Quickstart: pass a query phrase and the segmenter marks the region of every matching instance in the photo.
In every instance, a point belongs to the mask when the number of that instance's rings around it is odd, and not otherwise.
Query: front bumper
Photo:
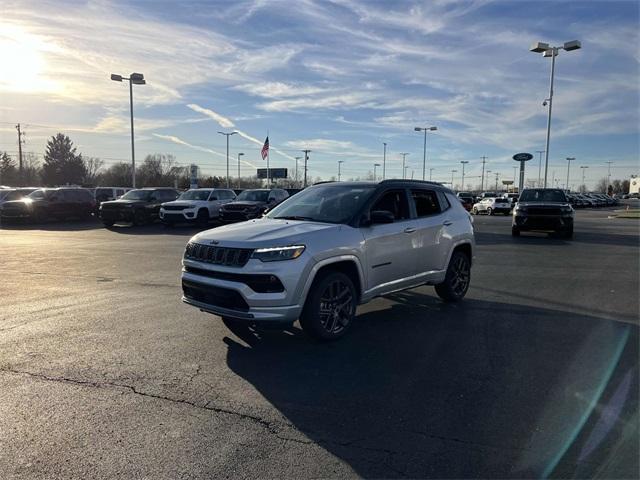
[[[103,210],[99,210],[99,216],[101,220],[115,222],[119,221],[128,222],[132,222],[134,218],[134,209],[132,208],[127,210],[123,209]]]
[[[196,219],[196,209],[186,209],[178,211],[168,211],[161,209],[159,213],[160,220],[166,223],[191,222],[194,222]]]
[[[522,231],[530,230],[555,231],[566,229],[573,226],[573,216],[541,215],[514,215],[513,220],[513,226]]]
[[[189,272],[183,269],[182,276],[183,302],[209,313],[240,320],[290,323],[299,318],[303,306],[294,300],[301,298],[296,296],[301,278],[305,278],[297,268],[291,268],[294,261],[272,262],[264,264],[258,260],[252,260],[242,269],[217,265],[213,267],[184,259],[184,265],[219,272],[238,274],[269,274],[278,277],[284,288],[280,292],[258,293],[241,281],[224,280],[219,278],[213,278]]]

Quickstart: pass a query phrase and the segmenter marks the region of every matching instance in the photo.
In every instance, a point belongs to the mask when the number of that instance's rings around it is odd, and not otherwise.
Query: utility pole
[[[406,157],[409,153],[407,152],[400,153],[401,157],[402,155],[403,161],[402,165],[403,171],[402,178],[405,179],[406,175],[405,176],[406,169],[405,165]]]
[[[540,188],[541,186],[541,172],[542,154],[546,152],[544,150],[542,151],[537,151],[535,152],[539,154],[539,165],[538,178],[537,187]]]
[[[485,169],[485,165],[487,157],[485,156],[483,156],[481,157],[482,161],[482,169],[481,188],[481,194],[484,189],[484,185]]]
[[[435,168],[431,168],[429,169],[430,171],[429,181],[432,181],[432,173]]]
[[[344,160],[339,160],[338,163],[338,182],[342,181],[341,180],[341,164],[344,163]]]
[[[308,154],[312,151],[308,149],[302,150],[303,154],[304,152],[304,183],[303,188],[307,188],[307,170],[308,158]]]
[[[383,180],[385,179],[386,171],[386,151],[387,143],[385,142],[383,142],[383,170],[382,174]]]
[[[460,162],[462,165],[462,176],[461,187],[461,191],[464,191],[464,185],[465,169],[465,165],[469,163],[469,161],[462,161]]]
[[[243,154],[245,153],[240,152],[237,154],[238,160],[237,166],[238,170],[238,188],[240,188],[240,178],[241,174],[240,169],[240,157],[245,155]]]
[[[495,189],[496,195],[498,192],[498,182],[499,172],[496,172],[495,175]]]
[[[22,144],[23,142],[22,137],[24,136],[24,132],[21,131],[21,125],[18,123],[16,126],[18,137],[18,144],[19,166],[19,177],[18,182],[20,186],[22,186],[23,180],[23,167]]]

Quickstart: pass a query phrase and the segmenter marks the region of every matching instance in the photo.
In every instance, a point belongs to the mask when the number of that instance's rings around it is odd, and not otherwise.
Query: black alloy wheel
[[[470,260],[464,252],[460,251],[455,251],[452,256],[448,266],[444,282],[435,286],[436,293],[444,300],[448,302],[454,302],[460,300],[465,296],[470,284],[471,272],[471,267]]]
[[[300,322],[305,332],[315,339],[324,341],[337,339],[344,335],[353,322],[357,305],[357,294],[353,283],[348,276],[340,272],[328,272],[316,280],[308,296]]]

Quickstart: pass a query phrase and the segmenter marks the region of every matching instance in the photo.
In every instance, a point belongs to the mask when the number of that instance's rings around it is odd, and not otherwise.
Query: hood
[[[149,202],[138,200],[117,199],[117,200],[102,202],[101,205],[104,206],[113,206],[134,205],[141,205],[149,203]]]
[[[223,207],[230,206],[244,207],[263,206],[267,204],[267,202],[255,201],[232,201],[223,205]]]
[[[0,202],[0,206],[4,208],[28,208],[31,204],[43,203],[47,201],[45,199],[41,199],[31,200],[19,199],[21,200],[12,200],[8,201]]]
[[[161,206],[178,206],[187,207],[192,206],[198,203],[199,202],[207,202],[203,200],[173,200],[175,201],[163,202]]]
[[[242,248],[272,247],[286,245],[290,245],[304,241],[307,236],[314,235],[321,231],[325,233],[330,230],[339,230],[342,225],[304,221],[281,220],[262,218],[239,223],[226,225],[202,232],[193,237],[191,241],[208,244],[213,240],[220,242],[220,246],[228,246]]]
[[[525,202],[521,201],[517,203],[519,207],[539,207],[546,208],[544,207],[555,208],[559,208],[565,206],[569,206],[569,202]]]

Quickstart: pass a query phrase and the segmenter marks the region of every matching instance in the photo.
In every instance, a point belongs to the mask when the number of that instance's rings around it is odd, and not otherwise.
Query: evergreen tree
[[[59,132],[49,140],[46,147],[42,172],[43,182],[48,186],[55,186],[69,184],[81,184],[86,175],[86,169],[81,154],[76,154],[76,149],[69,137]]]
[[[9,156],[7,152],[2,152],[0,155],[0,184],[5,185],[16,185],[18,180],[18,171],[14,160]]]

